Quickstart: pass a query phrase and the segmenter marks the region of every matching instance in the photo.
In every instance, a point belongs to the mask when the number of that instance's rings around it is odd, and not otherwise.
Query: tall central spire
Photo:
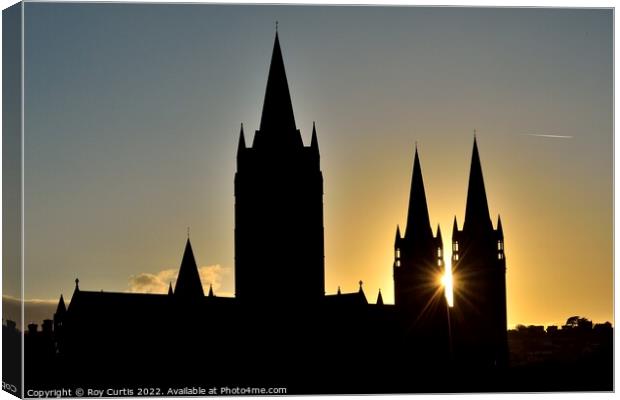
[[[280,133],[285,133],[290,131],[295,132],[296,127],[291,99],[283,59],[279,40],[278,33],[276,32],[274,45],[266,89],[260,127],[260,131],[280,131]]]
[[[468,230],[475,229],[490,230],[492,229],[485,188],[480,160],[478,151],[476,138],[474,136],[474,142],[471,163],[466,208],[465,219],[463,229]]]
[[[412,237],[429,239],[432,238],[432,232],[426,198],[422,174],[417,148],[416,146],[415,153],[413,171],[409,200],[407,223],[405,233],[405,239]]]

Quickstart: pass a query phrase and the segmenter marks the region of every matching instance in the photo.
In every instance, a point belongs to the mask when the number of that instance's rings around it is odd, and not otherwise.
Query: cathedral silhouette
[[[201,383],[286,386],[290,393],[377,393],[423,391],[441,392],[467,389],[465,375],[495,374],[508,364],[504,238],[500,219],[494,229],[489,213],[477,143],[474,137],[464,224],[460,230],[455,217],[452,233],[452,268],[456,283],[467,290],[455,291],[453,307],[449,307],[438,279],[445,269],[442,233],[439,226],[434,234],[430,221],[419,154],[415,151],[406,225],[403,232],[396,227],[393,268],[395,305],[384,304],[380,291],[374,304],[369,303],[361,281],[357,292],[325,294],[323,202],[323,181],[317,130],[313,123],[311,143],[306,146],[296,125],[279,39],[276,31],[260,124],[249,146],[241,124],[234,182],[235,208],[235,297],[219,297],[210,287],[206,296],[188,236],[174,289],[171,285],[167,294],[114,293],[82,290],[78,279],[68,307],[62,294],[53,321],[45,321],[41,332],[32,324],[26,336],[26,386],[88,383],[92,386]],[[461,371],[446,382],[445,371]]]

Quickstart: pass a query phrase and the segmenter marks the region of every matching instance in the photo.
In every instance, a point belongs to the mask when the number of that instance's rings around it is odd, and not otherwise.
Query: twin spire
[[[470,231],[488,231],[493,229],[490,217],[482,171],[477,144],[475,135],[474,140],[469,179],[465,217],[463,230]]]
[[[464,226],[462,230],[475,231],[484,231],[493,229],[489,211],[476,137],[474,135],[474,140],[469,179]],[[404,238],[428,239],[433,237],[430,221],[418,151],[416,146],[408,209],[407,222]],[[401,239],[400,227],[397,227],[396,237],[397,241]],[[453,232],[459,230],[455,216],[453,227]],[[500,217],[498,219],[498,232],[502,230]],[[441,238],[441,232],[438,225],[436,237]]]
[[[407,223],[405,231],[405,238],[428,239],[432,239],[432,232],[426,198],[424,185],[417,147],[416,145],[414,160],[413,172],[410,191],[408,212],[407,219]]]

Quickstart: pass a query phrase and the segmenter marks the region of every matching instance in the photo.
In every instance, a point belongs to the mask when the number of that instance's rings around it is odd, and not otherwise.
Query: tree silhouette
[[[590,329],[592,329],[593,323],[592,325],[592,321],[584,317],[576,316],[572,316],[568,318],[566,322],[566,326],[573,328]]]

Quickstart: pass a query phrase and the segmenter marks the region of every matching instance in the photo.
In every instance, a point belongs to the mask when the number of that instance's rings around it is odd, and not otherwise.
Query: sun
[[[444,274],[440,278],[441,285],[444,287],[444,293],[449,307],[453,307],[453,279],[452,275],[451,266],[449,262],[445,264]]]

